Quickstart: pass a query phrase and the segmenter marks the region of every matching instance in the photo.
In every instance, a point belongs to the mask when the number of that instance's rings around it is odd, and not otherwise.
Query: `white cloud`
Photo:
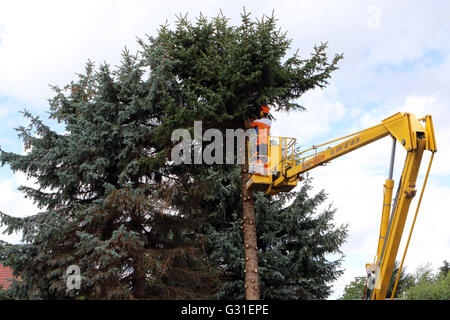
[[[36,187],[32,180],[27,179],[25,174],[18,172],[8,179],[4,179],[0,181],[0,211],[6,214],[16,217],[23,217],[35,214],[40,211],[38,209],[31,200],[25,198],[23,194],[18,192],[17,188],[22,185],[32,187]],[[11,235],[2,234],[6,227],[0,227],[0,239],[12,243],[18,243],[22,235],[14,233]]]
[[[4,30],[4,26],[0,25],[0,47],[2,44],[2,39]]]
[[[339,102],[333,93],[333,87],[326,90],[319,89],[306,93],[301,99],[300,104],[308,110],[304,112],[274,113],[276,120],[271,131],[271,135],[281,136],[296,137],[298,142],[303,145],[317,138],[331,133],[332,125],[338,123],[348,110],[340,100]]]

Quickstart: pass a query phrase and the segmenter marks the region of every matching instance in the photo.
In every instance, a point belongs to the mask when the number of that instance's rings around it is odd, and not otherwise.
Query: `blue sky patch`
[[[383,63],[375,64],[372,69],[376,72],[412,72],[416,71],[420,67],[432,68],[441,65],[445,61],[446,57],[445,53],[439,50],[435,49],[428,50],[420,57],[412,59],[405,59],[398,63]]]

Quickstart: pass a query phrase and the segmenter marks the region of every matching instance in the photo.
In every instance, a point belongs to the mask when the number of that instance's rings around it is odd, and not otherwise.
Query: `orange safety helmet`
[[[270,111],[269,107],[265,105],[261,105],[260,108],[260,110],[264,113],[268,114]]]

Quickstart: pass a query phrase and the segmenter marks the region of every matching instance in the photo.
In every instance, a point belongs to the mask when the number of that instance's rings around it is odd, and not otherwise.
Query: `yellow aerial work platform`
[[[271,195],[277,194],[279,192],[288,192],[294,188],[297,184],[298,178],[296,177],[289,179],[277,189],[273,189],[273,182],[281,176],[286,174],[287,169],[295,166],[295,162],[294,158],[295,152],[295,145],[296,139],[288,137],[280,137],[270,136],[268,140],[268,154],[259,156],[265,160],[267,156],[267,168],[262,167],[258,168],[258,164],[257,160],[258,156],[256,142],[256,137],[251,137],[248,144],[249,166],[249,172],[251,175],[246,186],[247,190],[254,191],[261,191]]]
[[[377,125],[310,148],[299,152],[295,147],[295,139],[286,137],[269,137],[267,149],[267,155],[258,155],[258,151],[255,137],[250,137],[248,144],[249,166],[250,177],[246,185],[247,190],[264,192],[270,195],[274,195],[280,192],[287,192],[293,189],[304,173],[339,157],[387,136],[391,136],[393,140],[390,162],[389,175],[384,185],[383,206],[379,240],[376,255],[373,263],[369,263],[365,266],[370,276],[367,280],[367,284],[374,284],[370,299],[383,300],[386,296],[399,246],[411,202],[416,194],[416,183],[423,154],[425,150],[432,152],[420,195],[408,240],[391,297],[393,299],[395,291],[421,201],[434,155],[437,150],[433,123],[431,114],[419,119],[412,113],[399,112],[383,120]],[[407,152],[402,173],[395,198],[393,200],[393,172],[395,153],[395,148],[397,141]],[[267,162],[267,168],[262,164]]]

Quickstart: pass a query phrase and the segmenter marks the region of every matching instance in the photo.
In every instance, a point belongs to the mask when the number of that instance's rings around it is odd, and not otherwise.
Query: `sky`
[[[25,152],[14,128],[27,123],[19,112],[26,109],[47,119],[48,101],[53,95],[50,85],[64,86],[82,72],[88,59],[98,64],[106,62],[113,67],[119,64],[122,50],[126,47],[133,53],[138,49],[137,38],[155,35],[160,25],[167,23],[172,26],[178,14],[182,13],[193,19],[201,13],[209,17],[222,13],[238,26],[243,8],[257,18],[274,13],[280,27],[292,41],[287,57],[297,50],[302,57],[308,58],[315,45],[328,41],[328,55],[345,54],[327,87],[306,93],[299,101],[308,111],[277,115],[271,131],[273,135],[295,137],[302,148],[328,141],[378,124],[384,119],[398,112],[411,112],[420,117],[430,113],[433,117],[438,148],[405,261],[406,271],[411,272],[428,262],[437,269],[444,259],[450,260],[450,214],[446,200],[450,193],[450,112],[450,56],[450,1],[325,1],[321,0],[309,1],[140,1],[136,0],[86,1],[39,1],[1,0],[0,6],[0,148],[18,153]],[[346,271],[333,285],[332,299],[340,298],[344,288],[354,277],[364,275],[366,262],[372,262],[377,246],[384,182],[388,175],[391,139],[385,138],[333,161],[326,166],[311,171],[315,193],[324,188],[328,195],[328,203],[336,208],[335,225],[348,224],[349,235],[342,249],[345,257],[341,266]],[[35,214],[39,210],[16,189],[19,185],[34,185],[23,173],[13,173],[8,166],[0,168],[0,211],[16,216]],[[393,178],[398,183],[406,153],[398,144]],[[416,197],[411,207],[398,256],[401,258],[415,209]],[[417,185],[421,188],[430,154],[424,156]],[[0,235],[1,240],[17,242],[21,235]],[[51,127],[61,129],[56,123],[46,120]]]

